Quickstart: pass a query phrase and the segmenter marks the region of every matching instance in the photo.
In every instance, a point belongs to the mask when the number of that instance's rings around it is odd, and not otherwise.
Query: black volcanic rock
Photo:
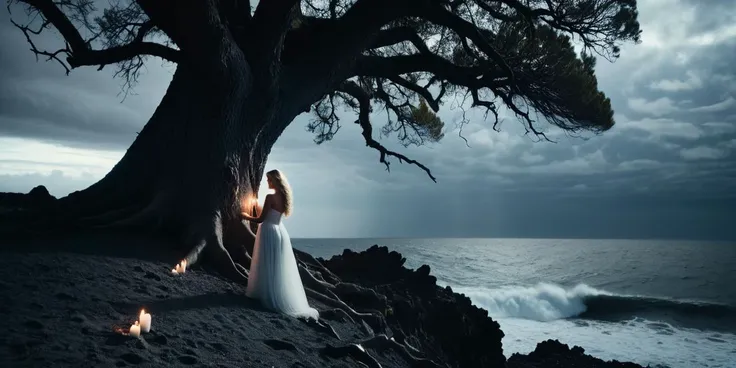
[[[372,289],[379,295],[385,296],[386,320],[397,341],[405,342],[421,351],[434,361],[447,363],[451,366],[475,368],[489,367],[528,368],[556,367],[563,368],[595,367],[608,368],[642,368],[637,363],[607,362],[584,354],[584,350],[578,346],[571,348],[555,340],[550,340],[539,343],[535,351],[527,355],[514,354],[507,362],[502,349],[503,334],[498,323],[489,317],[486,310],[474,306],[467,296],[453,292],[450,287],[442,288],[437,286],[435,277],[430,274],[430,266],[424,265],[414,271],[403,267],[406,260],[400,253],[375,245],[361,253],[346,249],[342,254],[321,262],[345,282],[358,284]],[[362,304],[358,299],[349,301],[356,309],[375,309],[375,303]]]
[[[42,207],[51,204],[57,199],[50,194],[45,186],[40,185],[35,187],[27,194],[19,193],[0,193],[0,207],[15,209],[28,209]]]
[[[451,288],[441,288],[437,286],[435,277],[430,275],[430,267],[425,265],[414,271],[408,269],[403,266],[406,260],[398,253],[376,245],[363,252],[358,253],[348,250],[322,263],[345,282],[355,283],[372,289],[386,297],[387,301],[386,320],[397,341],[405,342],[427,354],[435,361],[443,361],[459,367],[503,367],[506,361],[502,351],[501,341],[503,334],[497,322],[488,317],[487,311],[473,306],[469,298],[452,292]]]
[[[546,340],[538,344],[535,350],[527,355],[514,354],[508,359],[507,368],[584,368],[642,368],[642,366],[634,363],[626,362],[620,362],[616,360],[606,361],[585,354],[584,349],[578,346],[571,347],[556,340]]]

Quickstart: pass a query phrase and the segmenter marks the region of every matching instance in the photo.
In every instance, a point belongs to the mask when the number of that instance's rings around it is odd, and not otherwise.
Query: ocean
[[[428,263],[441,286],[449,285],[457,292],[464,293],[479,307],[486,309],[500,324],[506,336],[503,342],[506,357],[515,352],[528,353],[542,340],[552,338],[568,344],[582,346],[587,353],[606,360],[615,359],[656,367],[685,368],[713,367],[736,368],[736,243],[650,240],[472,239],[293,239],[294,247],[324,258],[341,253],[345,247],[359,252],[375,244],[384,245],[403,254],[407,259],[407,267],[415,268]]]

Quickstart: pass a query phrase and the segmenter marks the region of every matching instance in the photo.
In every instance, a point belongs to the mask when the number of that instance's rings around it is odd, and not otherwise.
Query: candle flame
[[[141,318],[145,313],[145,309],[142,309],[140,314]]]

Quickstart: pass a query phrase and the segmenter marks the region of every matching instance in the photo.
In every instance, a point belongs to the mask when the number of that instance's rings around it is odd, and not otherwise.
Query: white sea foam
[[[490,315],[496,317],[513,317],[538,321],[549,321],[577,316],[586,311],[585,298],[598,295],[613,295],[607,292],[593,288],[584,284],[580,284],[572,288],[566,289],[557,285],[545,283],[530,287],[509,287],[496,289],[476,288],[453,288],[456,292],[465,294],[473,300],[474,304],[489,311]]]
[[[559,320],[548,322],[542,322],[512,318],[499,318],[498,321],[505,334],[503,341],[504,353],[507,357],[516,352],[525,354],[533,351],[537,343],[547,339],[556,339],[564,343],[583,347],[587,354],[606,360],[632,361],[649,367],[690,368],[736,368],[736,335],[677,328],[640,319],[633,320],[622,323],[614,323],[587,321],[583,323],[579,321]]]
[[[585,299],[600,295],[610,296],[614,294],[582,284],[567,289],[557,285],[543,283],[529,287],[507,287],[494,289],[457,287],[452,289],[470,297],[474,304],[489,311],[490,315],[499,322],[505,334],[503,341],[504,353],[507,357],[517,352],[526,354],[535,349],[537,343],[547,339],[557,339],[564,343],[583,347],[588,354],[607,360],[633,361],[640,364],[655,367],[684,368],[736,368],[736,335],[731,334],[680,328],[661,322],[655,322],[637,318],[621,322],[608,322],[577,319],[568,320],[564,319],[577,316],[586,311]]]

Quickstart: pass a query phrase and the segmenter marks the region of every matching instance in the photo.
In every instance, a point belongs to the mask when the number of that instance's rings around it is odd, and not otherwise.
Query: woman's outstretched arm
[[[266,214],[271,207],[271,195],[267,195],[264,201],[264,204],[259,216],[255,217],[250,215],[245,211],[241,211],[241,217],[248,221],[258,223],[262,223],[265,219]]]

